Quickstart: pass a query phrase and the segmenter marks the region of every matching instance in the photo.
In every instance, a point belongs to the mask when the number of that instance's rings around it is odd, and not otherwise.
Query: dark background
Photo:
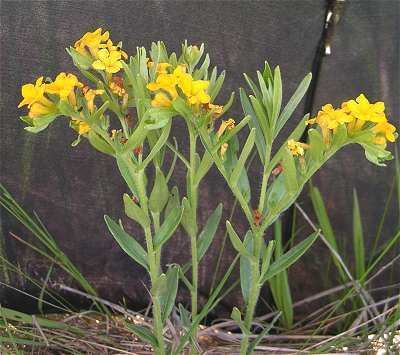
[[[72,44],[86,32],[100,27],[109,30],[114,41],[123,40],[124,49],[130,54],[140,45],[148,47],[154,40],[164,40],[169,50],[178,50],[183,39],[195,44],[205,43],[213,64],[227,71],[227,77],[219,101],[224,102],[231,92],[244,85],[243,72],[252,74],[262,67],[265,58],[273,65],[279,64],[283,75],[284,93],[286,100],[307,72],[311,71],[324,24],[327,1],[321,0],[211,1],[7,1],[1,0],[1,80],[0,151],[1,167],[0,180],[28,210],[37,212],[61,247],[99,292],[102,297],[118,302],[124,298],[133,309],[148,304],[148,295],[142,283],[148,281],[143,269],[129,259],[120,249],[109,234],[102,219],[105,213],[115,217],[123,216],[121,196],[125,188],[112,159],[98,153],[84,143],[75,148],[70,147],[75,135],[62,118],[41,134],[33,135],[23,130],[23,125],[17,118],[23,111],[17,109],[22,84],[33,81],[41,75],[54,77],[59,71],[76,72],[64,48]],[[372,101],[383,100],[386,104],[388,116],[399,128],[399,42],[400,2],[387,0],[359,1],[345,1],[340,19],[331,38],[332,55],[324,58],[312,108],[314,114],[321,105],[329,102],[335,105],[363,91]],[[390,162],[388,168],[378,168],[365,160],[361,148],[349,147],[337,154],[312,180],[321,190],[340,243],[350,256],[351,250],[351,210],[353,186],[358,190],[368,250],[375,234],[394,175],[394,164]],[[296,301],[324,289],[328,253],[320,241],[290,271],[290,283]],[[5,212],[1,210],[2,253],[30,274],[42,279],[49,268],[48,263],[10,237],[10,231],[28,240],[31,235]],[[224,202],[224,219],[229,215],[233,200],[229,191],[217,172],[212,170],[201,187],[199,217],[203,224],[219,200]],[[200,283],[203,294],[207,294],[224,234],[222,223],[216,238],[200,267]],[[164,262],[184,262],[190,255],[189,240],[181,229],[165,249]],[[19,298],[7,288],[0,288],[0,303],[26,310],[31,306],[27,299]],[[387,222],[383,227],[383,235],[388,239],[398,227],[398,216],[394,203],[389,207]],[[225,313],[233,305],[241,305],[240,290],[225,299]],[[186,150],[184,126],[177,121],[175,130],[181,149]],[[228,244],[222,260],[222,270],[226,269],[235,254]],[[173,178],[175,184],[183,186],[185,170],[179,167]],[[70,284],[69,278],[57,270],[51,277],[54,281]],[[244,218],[237,212],[234,223],[244,231],[246,227]],[[231,115],[241,118],[240,106],[237,99]],[[304,193],[300,202],[311,212],[309,197]],[[301,107],[286,129],[290,129],[302,115]],[[12,283],[22,289],[30,287],[17,277]],[[250,174],[255,177],[260,171],[260,164],[254,163]],[[183,290],[180,298],[184,303],[188,296]],[[140,231],[130,228],[131,232],[141,238]],[[255,190],[260,182],[253,180]],[[270,301],[267,291],[263,296]]]

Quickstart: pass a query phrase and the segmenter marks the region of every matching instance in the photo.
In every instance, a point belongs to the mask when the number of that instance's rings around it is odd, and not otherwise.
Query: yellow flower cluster
[[[30,83],[23,85],[21,90],[23,99],[18,106],[19,108],[23,106],[27,105],[29,110],[28,115],[32,119],[52,114],[57,115],[59,112],[56,103],[50,100],[50,95],[54,95],[58,96],[60,100],[64,100],[70,103],[75,109],[77,104],[75,92],[75,88],[81,89],[86,101],[87,107],[90,112],[94,112],[94,100],[96,96],[104,93],[104,90],[94,90],[83,86],[74,74],[66,73],[63,72],[58,74],[55,80],[50,83],[43,83],[43,77],[39,77],[34,84]],[[89,125],[85,122],[77,117],[72,117],[71,125],[79,134],[83,134],[89,132]]]
[[[57,113],[57,105],[44,95],[47,94],[51,94],[59,96],[60,100],[67,100],[73,103],[76,103],[74,87],[84,87],[78,80],[76,76],[72,74],[60,73],[53,82],[49,84],[43,83],[43,77],[39,77],[34,84],[24,84],[21,91],[23,99],[18,106],[19,108],[23,106],[27,105],[29,109],[28,116],[31,118],[35,118],[46,115]]]
[[[120,44],[114,45],[109,36],[109,32],[107,31],[103,33],[101,27],[92,32],[87,32],[82,38],[75,42],[74,47],[81,55],[87,56],[93,59],[92,67],[97,70],[101,70],[111,74],[118,72],[122,68],[121,59],[127,59],[127,54],[121,50]]]
[[[329,144],[330,140],[331,131],[335,132],[339,125],[345,124],[349,135],[351,135],[365,128],[370,129],[374,134],[374,143],[379,145],[386,146],[386,141],[394,142],[396,138],[396,129],[393,125],[389,123],[384,112],[385,106],[383,102],[370,103],[364,94],[360,94],[355,100],[350,100],[342,103],[341,108],[335,110],[331,104],[324,105],[315,118],[308,120],[306,124],[318,124],[321,128],[323,139],[325,144]]]
[[[170,107],[172,103],[178,96],[177,86],[181,90],[186,97],[189,104],[197,107],[201,104],[210,104],[211,98],[206,91],[209,85],[209,81],[201,80],[194,80],[192,76],[186,72],[186,66],[182,65],[178,65],[171,73],[166,72],[169,67],[168,63],[160,63],[156,66],[158,74],[155,82],[148,83],[147,88],[151,91],[156,93],[152,101],[152,107]]]

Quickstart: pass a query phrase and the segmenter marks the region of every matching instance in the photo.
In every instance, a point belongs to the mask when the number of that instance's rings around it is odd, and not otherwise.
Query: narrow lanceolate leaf
[[[241,153],[238,161],[230,177],[230,183],[235,186],[237,182],[243,169],[247,159],[253,148],[255,140],[255,129],[253,128],[250,132],[245,144]]]
[[[326,147],[323,141],[321,134],[315,129],[310,129],[308,130],[309,142],[309,155],[311,159],[314,163],[320,163],[323,159],[325,147]]]
[[[155,235],[154,240],[154,245],[155,249],[158,249],[170,239],[178,226],[181,220],[183,212],[183,206],[181,209],[179,206],[175,208],[168,214],[160,228]]]
[[[87,137],[90,143],[94,148],[103,153],[106,154],[113,156],[115,155],[115,152],[111,145],[96,133],[95,134],[94,130],[90,130]]]
[[[210,92],[209,93],[212,101],[215,99],[219,92],[223,84],[225,77],[225,71],[223,71],[218,77],[215,82],[215,83],[210,90]]]
[[[261,283],[265,283],[268,280],[282,271],[287,269],[294,263],[308,250],[318,237],[319,232],[315,232],[291,249],[276,260],[272,263],[265,274],[261,278]]]
[[[272,240],[271,240],[263,252],[262,257],[261,272],[261,276],[265,274],[269,268],[272,257],[273,249],[274,251],[275,242]]]
[[[132,199],[128,194],[124,194],[123,197],[125,212],[128,217],[132,219],[138,223],[144,228],[148,227],[150,225],[150,221],[148,216],[138,204],[132,200]]]
[[[256,280],[252,274],[252,270],[251,263],[254,262],[254,257],[250,258],[244,255],[240,255],[240,279],[242,295],[244,300],[246,304],[248,303],[251,287]],[[243,242],[245,250],[248,255],[253,255],[253,235],[250,229],[246,234]]]
[[[150,195],[149,202],[149,206],[150,210],[154,213],[160,213],[164,208],[169,198],[169,192],[167,183],[164,175],[160,168],[156,167],[156,174],[154,183],[153,188]]]
[[[256,128],[256,137],[255,141],[261,162],[264,162],[266,149],[264,136],[250,102],[245,91],[241,87],[239,90],[240,94],[240,98],[242,107],[245,114],[250,116],[251,120],[249,123],[250,128]]]
[[[138,196],[137,190],[135,185],[135,181],[133,176],[133,172],[129,167],[128,162],[127,164],[126,159],[130,159],[130,157],[128,156],[116,155],[116,159],[119,170],[121,174],[133,195]]]
[[[117,242],[124,251],[133,259],[142,266],[148,270],[147,259],[147,253],[139,243],[131,236],[122,229],[119,224],[112,220],[109,216],[105,215],[104,218],[109,230]]]
[[[162,132],[159,138],[148,155],[139,167],[138,170],[144,169],[153,159],[158,152],[164,147],[166,141],[167,141],[171,128],[171,126],[172,120],[169,120],[169,121],[166,125],[162,130]]]
[[[165,289],[160,292],[161,313],[162,319],[163,324],[169,316],[174,306],[178,287],[179,273],[179,267],[175,265],[168,269],[166,276]]]
[[[156,338],[152,332],[151,331],[151,330],[145,327],[130,323],[125,322],[125,324],[129,331],[133,332],[136,335],[142,340],[150,344],[155,348],[159,347],[158,346],[158,343]]]
[[[298,187],[297,172],[297,171],[294,159],[295,159],[288,149],[286,148],[282,158],[283,173],[285,184],[287,191],[296,191]]]
[[[330,245],[334,250],[338,252],[338,247],[336,237],[331,224],[326,208],[325,204],[318,188],[313,186],[310,190],[310,195],[313,206],[314,211],[316,215],[318,222],[323,234]],[[333,261],[343,281],[347,281],[347,277],[344,272],[342,266],[337,258],[333,257]]]
[[[312,74],[310,72],[302,81],[297,88],[295,92],[286,105],[278,119],[275,129],[275,137],[276,137],[289,119],[304,96],[310,84],[312,78]]]
[[[249,253],[242,242],[229,221],[226,221],[226,225],[228,233],[229,236],[233,246],[239,254],[249,258],[253,258],[253,255]]]
[[[274,71],[273,92],[273,98],[272,102],[273,108],[271,120],[270,125],[271,129],[274,130],[281,109],[282,99],[282,83],[280,71],[279,66],[277,66]]]
[[[198,237],[197,242],[198,261],[200,262],[203,257],[207,251],[212,242],[219,225],[222,214],[222,204],[219,204],[217,207],[207,220],[206,224],[201,232]]]
[[[356,273],[357,279],[361,279],[365,272],[365,254],[364,239],[362,225],[360,210],[357,194],[355,189],[353,192],[353,244],[354,248],[355,258]]]

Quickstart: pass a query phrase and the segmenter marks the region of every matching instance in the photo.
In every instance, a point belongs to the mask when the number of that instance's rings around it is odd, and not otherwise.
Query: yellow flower
[[[226,121],[222,121],[222,122],[217,132],[217,135],[218,139],[220,138],[225,131],[226,129],[231,130],[235,127],[235,123],[234,119],[230,118]]]
[[[92,67],[97,70],[103,70],[110,74],[116,73],[122,68],[121,59],[121,52],[119,51],[108,51],[110,50],[103,48],[105,49],[100,49],[97,54],[97,60],[96,60],[92,63]]]
[[[51,94],[55,94],[59,96],[61,100],[66,100],[64,99],[70,98],[71,104],[75,105],[74,104],[75,99],[74,90],[75,87],[83,87],[83,84],[79,82],[76,76],[72,74],[67,74],[63,72],[58,74],[55,80],[51,84],[46,84],[45,88],[45,92]]]
[[[290,139],[287,143],[288,148],[293,156],[304,156],[304,150],[308,148],[309,147],[307,144]]]
[[[157,64],[156,73],[159,74],[166,74],[168,73],[167,69],[172,66],[171,65],[170,63],[159,63]],[[154,66],[154,62],[150,61],[148,61],[147,65],[149,69],[153,67]]]
[[[206,104],[210,102],[211,98],[206,92],[207,89],[209,85],[209,81],[201,80],[197,80],[192,82],[191,91],[189,95],[188,96],[187,94],[189,103],[193,105],[200,104]]]
[[[33,103],[41,101],[46,100],[50,103],[50,101],[45,98],[44,95],[45,89],[45,85],[43,82],[43,77],[44,76],[40,77],[36,80],[35,84],[31,84],[31,83],[23,85],[21,91],[23,98],[23,100],[19,103],[18,108],[19,108],[27,104],[29,109]]]
[[[121,41],[118,45],[114,45],[110,38],[109,38],[105,44],[101,44],[100,43],[99,48],[104,48],[108,49],[109,52],[116,51],[121,53],[121,57],[125,59],[129,58],[128,57],[128,54],[122,50]]]
[[[151,101],[151,105],[154,107],[171,107],[172,103],[171,99],[169,99],[165,93],[159,92],[161,93],[156,93],[153,100]]]
[[[109,37],[109,32],[107,31],[102,34],[102,28],[99,28],[93,32],[88,32],[84,34],[82,38],[75,42],[74,47],[80,54],[84,55],[88,54],[87,50],[91,56],[96,57],[97,53],[101,47],[102,42],[108,41]]]
[[[82,120],[76,118],[72,118],[71,121],[71,126],[74,130],[78,132],[79,135],[82,135],[87,133],[90,131],[90,127],[89,124]]]
[[[44,105],[44,104],[40,102],[36,102],[32,104],[28,113],[29,118],[35,118],[50,114],[54,114],[57,112],[57,108],[55,104],[51,103],[50,105]]]
[[[364,94],[360,94],[355,100],[351,100],[346,102],[342,104],[343,109],[348,113],[349,113],[357,119],[363,121],[368,121],[378,123],[386,121],[386,117],[384,112],[385,106],[383,102],[378,102],[371,104],[365,96]]]
[[[83,91],[84,95],[87,105],[89,111],[92,112],[93,112],[94,108],[94,100],[96,95],[102,95],[104,92],[104,90],[99,89],[97,90],[91,89],[87,87],[85,87]]]
[[[386,121],[376,124],[372,129],[372,131],[377,135],[374,137],[374,141],[376,144],[385,145],[386,141],[395,142],[396,138],[395,134],[396,130],[396,127],[391,124],[387,121]]]
[[[306,124],[312,124],[317,123],[321,128],[323,137],[325,144],[329,144],[330,130],[334,130],[341,124],[352,122],[354,118],[347,113],[345,109],[334,109],[331,104],[325,104],[322,108],[318,113],[316,117],[312,119],[306,121]]]

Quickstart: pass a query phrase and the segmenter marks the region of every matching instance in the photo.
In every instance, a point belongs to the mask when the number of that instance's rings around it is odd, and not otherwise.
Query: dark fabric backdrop
[[[0,117],[1,181],[25,207],[38,213],[65,252],[95,286],[102,297],[118,302],[124,298],[133,307],[137,308],[148,303],[147,292],[142,285],[148,280],[143,270],[124,254],[110,236],[103,222],[104,213],[117,217],[123,216],[121,196],[125,188],[112,159],[96,153],[85,142],[76,148],[69,147],[75,135],[63,120],[59,120],[49,129],[37,135],[26,132],[17,117],[22,113],[16,108],[20,98],[20,86],[41,75],[54,77],[59,71],[76,72],[64,48],[72,44],[85,32],[101,27],[110,31],[113,41],[122,40],[126,50],[131,54],[139,44],[148,47],[153,40],[164,40],[170,50],[177,50],[184,39],[196,44],[204,42],[214,64],[227,70],[227,78],[219,101],[223,102],[233,90],[245,85],[242,73],[253,73],[262,66],[266,58],[272,65],[279,64],[283,73],[284,97],[288,98],[304,75],[310,71],[316,47],[322,31],[326,4],[324,0],[213,1],[9,1],[1,0],[1,113]],[[387,0],[365,1],[347,1],[332,40],[332,55],[324,59],[313,112],[329,101],[335,105],[363,91],[371,100],[384,100],[390,117],[399,128],[399,2]],[[368,248],[372,242],[394,174],[394,163],[385,168],[377,168],[365,160],[360,149],[348,148],[336,155],[315,177],[314,182],[321,189],[341,245],[351,253],[351,207],[353,186],[358,190]],[[296,300],[323,289],[328,253],[320,241],[309,254],[290,269],[290,283]],[[23,270],[38,278],[43,278],[49,267],[48,263],[10,237],[10,230],[25,239],[31,238],[30,234],[2,209],[1,226],[4,253]],[[224,202],[224,219],[229,215],[233,201],[230,193],[217,172],[212,170],[201,187],[199,217],[203,223],[220,200]],[[224,234],[222,223],[216,238],[200,267],[200,283],[203,294],[207,294]],[[163,259],[164,263],[183,262],[190,256],[189,240],[181,230],[167,246]],[[28,310],[33,304],[4,288],[0,289],[0,303]],[[393,203],[389,208],[387,223],[383,226],[384,236],[389,237],[398,226],[397,212]],[[241,305],[240,294],[238,290],[227,298],[221,312],[227,312],[232,305]],[[186,150],[184,126],[177,121],[175,131],[182,149]],[[222,269],[226,269],[235,254],[228,244],[222,260]],[[51,276],[53,281],[71,284],[64,274],[57,271]],[[183,185],[184,169],[178,168],[172,183]],[[239,211],[234,220],[243,232],[247,226]],[[30,288],[23,279],[13,278],[12,283],[21,288]],[[302,114],[301,106],[287,128],[293,127]],[[236,118],[241,116],[240,106],[237,99],[232,113]],[[311,212],[306,192],[300,201]],[[261,170],[257,162],[253,166],[251,175],[256,176]],[[188,295],[183,290],[179,299],[186,303]],[[131,227],[130,231],[140,236],[140,232]],[[270,301],[267,291],[264,297]]]

